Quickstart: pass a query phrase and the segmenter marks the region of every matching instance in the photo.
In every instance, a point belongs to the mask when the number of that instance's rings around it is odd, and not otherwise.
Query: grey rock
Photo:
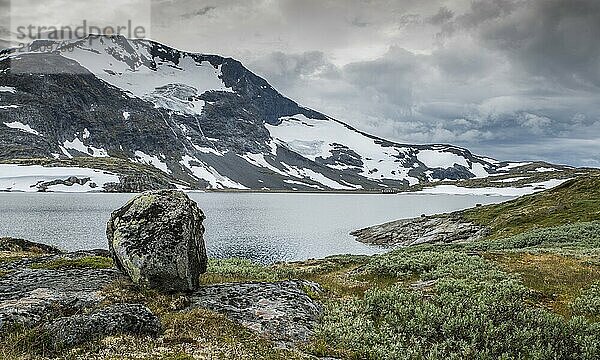
[[[66,348],[75,346],[105,337],[122,334],[156,336],[160,334],[162,327],[159,319],[145,306],[138,304],[114,304],[88,314],[81,314],[60,318],[45,326],[43,330],[48,334],[51,345],[56,348]]]
[[[203,238],[204,228],[202,224],[205,217],[195,202],[182,192],[171,190],[160,190],[143,193],[135,197],[124,206],[113,213],[107,227],[109,249],[118,268],[130,277],[135,284],[164,291],[189,291],[197,289],[199,285],[199,275],[207,270],[207,256]]]
[[[65,179],[59,179],[48,181],[43,181],[31,186],[37,188],[39,192],[46,192],[50,186],[59,185],[64,185],[70,187],[74,185],[84,185],[88,183],[91,188],[96,188],[97,184],[93,183],[89,177],[80,178],[72,176]]]
[[[27,328],[38,327],[47,332],[52,346],[58,348],[75,346],[84,342],[121,333],[153,336],[160,332],[160,322],[142,305],[117,305],[101,308],[108,301],[106,288],[117,282],[128,282],[125,276],[115,268],[104,269],[88,268],[68,268],[48,269],[31,266],[35,264],[67,259],[75,260],[91,256],[108,256],[108,252],[103,249],[17,259],[8,261],[0,261],[0,333],[18,324]],[[230,283],[199,287],[196,291],[181,295],[171,303],[171,311],[188,311],[195,308],[205,308],[222,314],[250,329],[270,339],[281,347],[292,347],[297,343],[309,340],[322,312],[322,306],[308,295],[323,292],[318,284],[301,280],[270,283]]]
[[[354,231],[350,234],[356,236],[358,241],[371,244],[390,246],[405,246],[416,245],[426,243],[437,243],[470,242],[480,239],[488,235],[489,231],[487,227],[475,224],[466,220],[459,216],[455,216],[451,215],[429,216],[399,220]]]
[[[59,254],[62,252],[58,248],[48,245],[36,243],[27,240],[7,237],[5,238],[0,238],[0,251],[17,252],[29,252],[41,254]]]
[[[121,276],[116,269],[75,268],[63,269],[42,269],[32,268],[32,264],[63,259],[76,259],[84,257],[104,255],[105,251],[86,251],[81,252],[21,259],[14,261],[0,261],[0,270],[4,275],[0,276],[0,331],[12,325],[18,324],[27,327],[51,320],[57,317],[80,313],[95,307],[103,301],[102,290]]]
[[[127,193],[140,193],[145,191],[165,189],[174,189],[175,185],[168,180],[157,176],[156,172],[148,173],[142,173],[142,171],[131,174],[119,174],[119,183],[108,183],[104,185],[104,191],[108,192]]]
[[[287,346],[297,342],[307,341],[311,335],[322,311],[322,306],[308,296],[304,290],[308,289],[312,292],[321,292],[319,286],[312,282],[297,280],[271,283],[233,283],[205,286],[194,292],[190,298],[190,308],[200,307],[209,309],[222,314],[261,334],[283,346]]]

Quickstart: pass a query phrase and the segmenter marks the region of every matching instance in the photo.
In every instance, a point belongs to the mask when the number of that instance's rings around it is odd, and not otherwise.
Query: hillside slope
[[[502,238],[534,229],[600,220],[600,172],[591,170],[588,174],[571,179],[552,189],[520,197],[504,203],[477,207],[452,213],[409,219],[403,219],[358,230],[352,233],[361,242],[385,245],[415,245],[425,243],[457,243]]]

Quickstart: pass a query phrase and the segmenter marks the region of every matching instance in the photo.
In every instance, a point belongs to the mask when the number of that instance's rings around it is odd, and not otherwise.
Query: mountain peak
[[[182,186],[193,188],[299,189],[305,190],[401,188],[427,181],[484,177],[496,171],[499,166],[496,161],[471,154],[468,150],[448,145],[402,145],[359,131],[348,125],[318,112],[301,106],[276,91],[267,81],[248,70],[239,61],[218,56],[184,52],[150,40],[128,39],[122,36],[92,36],[65,44],[41,39],[24,49],[5,51],[0,55],[0,80],[14,91],[0,94],[0,115],[4,133],[2,144],[8,147],[0,156],[6,159],[30,157],[67,158],[116,158],[150,166]]]

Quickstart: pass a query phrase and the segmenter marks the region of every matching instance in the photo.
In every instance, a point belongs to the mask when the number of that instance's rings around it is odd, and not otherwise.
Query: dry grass
[[[491,253],[484,256],[499,264],[506,271],[519,274],[525,286],[535,291],[535,296],[530,300],[552,311],[567,317],[571,316],[571,303],[579,294],[581,290],[589,287],[595,282],[600,280],[600,266],[595,265],[585,258],[578,258],[549,253]]]

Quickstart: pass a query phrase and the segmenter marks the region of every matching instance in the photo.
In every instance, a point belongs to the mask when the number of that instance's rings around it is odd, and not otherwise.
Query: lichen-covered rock
[[[282,346],[287,347],[295,343],[307,341],[313,333],[314,328],[322,312],[322,306],[308,295],[306,291],[317,293],[322,291],[318,284],[302,280],[291,280],[272,283],[232,283],[203,286],[191,295],[189,308],[206,308],[225,315],[229,318],[257,332]]]
[[[476,224],[452,213],[447,215],[425,216],[424,217],[398,220],[358,230],[352,232],[351,235],[356,236],[358,241],[365,243],[372,244],[390,246],[408,246],[426,243],[462,243],[475,241],[485,237],[489,234],[489,229],[484,226]]]
[[[44,330],[49,337],[50,345],[58,349],[72,347],[108,336],[123,334],[138,335],[157,336],[161,331],[162,327],[159,319],[145,306],[138,304],[114,304],[89,314],[81,314],[61,318],[45,326]]]
[[[134,198],[121,208],[113,212],[107,226],[107,233],[109,249],[118,268],[129,276],[135,284],[164,291],[189,291],[197,289],[199,285],[199,275],[207,270],[207,256],[203,238],[204,228],[202,223],[205,217],[194,201],[181,191],[169,190],[157,190],[143,193]]]
[[[107,255],[104,250],[95,250],[46,256],[34,256],[11,260],[0,261],[0,333],[15,325],[31,327],[58,317],[84,312],[96,307],[103,301],[102,289],[109,285],[122,276],[116,269],[84,266],[80,267],[56,267],[47,265],[64,263],[68,261],[76,262],[82,260]],[[31,246],[27,245],[26,249],[36,249],[44,246],[38,244]]]

